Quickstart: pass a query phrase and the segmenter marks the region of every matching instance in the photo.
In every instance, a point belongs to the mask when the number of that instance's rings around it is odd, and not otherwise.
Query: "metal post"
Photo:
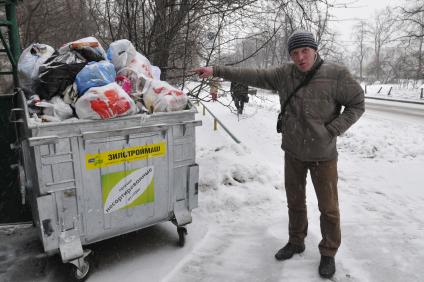
[[[217,130],[217,125],[219,124],[226,133],[237,143],[241,143],[241,141],[236,138],[231,132],[210,110],[202,103],[201,103],[204,107],[211,115],[214,119],[214,130]]]
[[[421,99],[423,99],[424,98],[423,94],[423,90],[424,88],[421,88],[420,100]]]
[[[390,96],[391,94],[392,87],[391,86],[387,95]]]
[[[365,94],[367,94],[367,85],[365,83]]]
[[[381,86],[377,93],[379,94],[383,87]]]
[[[214,131],[216,131],[217,130],[218,122],[216,118],[214,120]]]
[[[205,116],[205,106],[203,104],[203,110],[202,113],[203,111],[203,116]]]

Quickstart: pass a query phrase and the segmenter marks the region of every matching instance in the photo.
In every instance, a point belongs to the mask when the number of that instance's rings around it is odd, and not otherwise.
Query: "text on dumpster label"
[[[126,148],[119,150],[110,151],[102,152],[94,154],[86,154],[86,169],[93,169],[105,167],[120,164],[126,162],[130,162],[155,157],[160,157],[166,155],[166,142],[159,142],[161,143],[149,144],[145,145]]]
[[[119,210],[131,208],[136,206],[143,205],[154,202],[154,166],[150,166],[131,170],[104,174],[101,176],[102,188],[102,193],[104,212],[106,214]]]

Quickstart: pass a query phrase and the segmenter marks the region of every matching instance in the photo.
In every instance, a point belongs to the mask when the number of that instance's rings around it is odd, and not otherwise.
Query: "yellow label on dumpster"
[[[100,168],[120,164],[126,162],[130,162],[155,157],[160,157],[166,155],[166,142],[159,142],[161,143],[149,144],[145,145],[126,148],[120,150],[108,151],[95,154],[86,154],[86,166],[87,170],[92,169]]]

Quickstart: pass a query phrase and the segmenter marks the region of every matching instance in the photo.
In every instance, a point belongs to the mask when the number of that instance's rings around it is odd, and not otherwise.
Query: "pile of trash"
[[[24,50],[18,62],[18,68],[21,87],[24,89],[29,109],[32,116],[43,121],[62,121],[70,118],[91,119],[107,119],[140,113],[178,111],[186,108],[188,100],[187,95],[164,81],[160,80],[160,69],[152,65],[147,58],[137,51],[131,42],[125,39],[112,42],[106,52],[95,37],[87,37],[64,45],[57,50],[45,44],[34,43]]]

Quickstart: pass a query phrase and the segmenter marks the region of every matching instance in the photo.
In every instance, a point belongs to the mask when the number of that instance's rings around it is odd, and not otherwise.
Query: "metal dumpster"
[[[24,176],[27,196],[31,204],[32,214],[46,253],[51,254],[59,252],[63,261],[74,265],[74,275],[77,280],[84,280],[90,268],[85,258],[91,251],[82,249],[85,245],[136,230],[165,221],[172,221],[177,227],[180,245],[184,245],[186,230],[183,226],[191,222],[191,210],[198,206],[198,186],[199,168],[195,161],[195,127],[201,125],[201,121],[195,121],[196,108],[189,104],[189,109],[177,112],[141,114],[107,120],[79,120],[50,123],[36,123],[30,119],[23,91],[18,91],[17,96],[18,107],[12,110],[12,119],[19,129],[20,141],[23,159],[21,169]]]

